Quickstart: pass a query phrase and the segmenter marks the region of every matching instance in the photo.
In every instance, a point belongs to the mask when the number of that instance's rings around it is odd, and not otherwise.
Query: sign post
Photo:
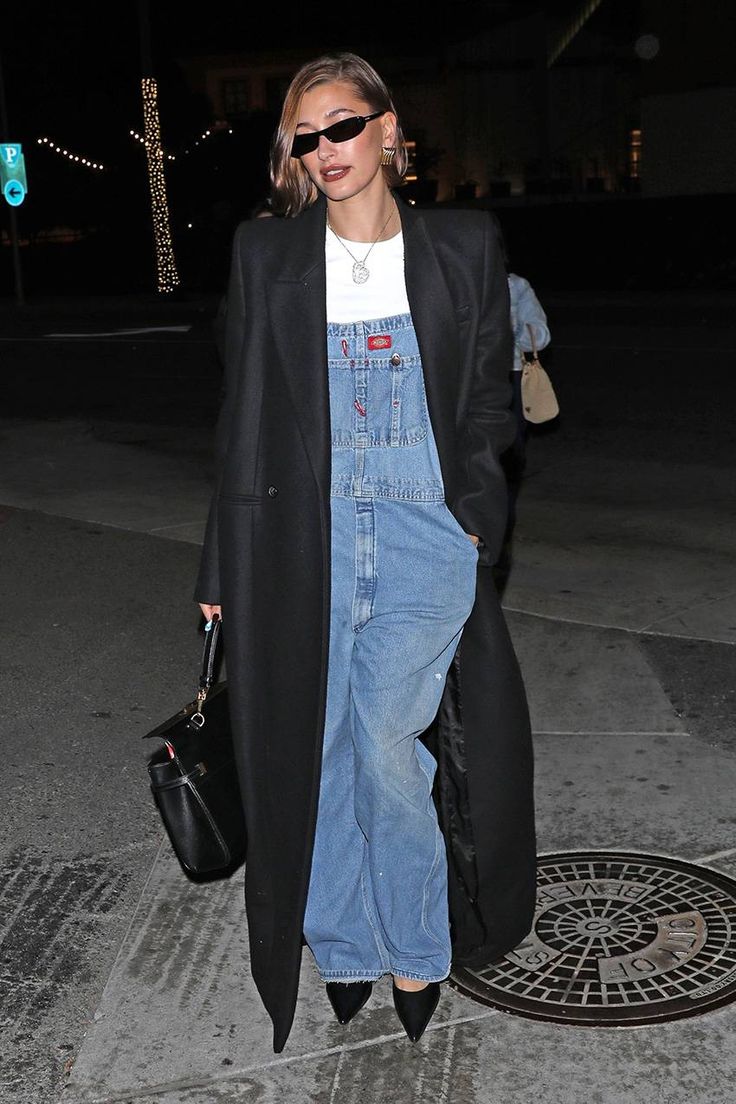
[[[9,130],[2,63],[2,58],[0,54],[0,136],[3,140],[4,149],[17,150],[17,154],[9,154],[15,172],[22,171],[22,177],[14,182],[9,181],[8,187],[12,193],[10,199],[6,194],[6,200],[10,206],[10,235],[13,259],[16,294],[16,299],[19,306],[25,306],[20,256],[16,211],[16,206],[24,199],[27,188],[25,173],[25,165],[20,144],[7,142]],[[5,163],[5,157],[0,155],[0,162]],[[19,191],[22,184],[22,195]],[[16,163],[20,160],[20,166]]]

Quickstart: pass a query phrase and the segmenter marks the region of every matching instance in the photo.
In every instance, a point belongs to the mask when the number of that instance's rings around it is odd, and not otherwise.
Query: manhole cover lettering
[[[696,912],[661,918],[657,920],[658,934],[652,944],[639,952],[614,958],[603,958],[598,961],[601,983],[619,982],[670,972],[673,967],[690,959],[706,944],[707,928],[702,916]]]
[[[603,897],[613,900],[618,899],[639,901],[653,891],[654,886],[634,882],[603,880],[584,880],[550,885],[539,889],[537,897],[538,908],[545,908],[562,900],[574,900],[580,898]]]
[[[670,859],[631,854],[588,852],[542,856],[538,862],[538,895],[533,930],[524,942],[492,966],[454,971],[451,980],[455,988],[481,1002],[534,1018],[587,1025],[628,1026],[692,1015],[736,999],[736,882],[708,869]]]

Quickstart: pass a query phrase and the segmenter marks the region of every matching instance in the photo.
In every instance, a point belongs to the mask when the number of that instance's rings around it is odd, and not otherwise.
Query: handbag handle
[[[200,727],[204,726],[205,718],[201,710],[206,700],[213,681],[217,643],[219,639],[221,623],[219,616],[215,614],[205,628],[205,638],[200,676],[195,704],[197,710],[190,716],[190,721]]]
[[[176,753],[173,745],[167,738],[167,734],[173,722],[178,722],[183,718],[198,728],[203,728],[206,719],[202,711],[214,679],[214,666],[221,625],[220,618],[216,614],[206,628],[201,669],[199,678],[197,695],[194,701],[190,703],[173,718],[143,736],[143,740],[155,737],[162,739],[168,750],[170,759],[176,759]]]
[[[533,356],[536,361],[538,358],[538,352],[534,332],[534,328],[530,323],[526,323],[526,327],[529,332],[532,349]]]
[[[203,701],[212,685],[217,644],[219,639],[221,624],[220,617],[216,613],[206,627],[201,670],[199,680],[199,696],[204,693]]]

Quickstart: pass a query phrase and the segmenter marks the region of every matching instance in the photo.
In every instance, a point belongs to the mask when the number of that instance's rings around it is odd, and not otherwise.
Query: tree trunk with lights
[[[158,291],[165,294],[173,291],[180,283],[172,242],[164,169],[164,156],[162,148],[157,83],[152,74],[152,65],[150,39],[150,26],[148,0],[139,0],[139,22],[142,69],[142,87],[144,130],[144,142],[146,150],[156,256]]]
[[[151,77],[143,77],[142,82],[144,125],[144,140],[146,151],[151,198],[157,269],[158,291],[164,293],[171,292],[180,282],[176,264],[171,236],[161,140],[156,80]]]

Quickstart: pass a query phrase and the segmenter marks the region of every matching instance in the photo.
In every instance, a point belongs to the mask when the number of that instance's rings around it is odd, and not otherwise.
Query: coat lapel
[[[268,298],[272,332],[294,406],[308,458],[318,484],[328,496],[330,477],[330,421],[327,364],[326,313],[326,276],[324,246],[325,220],[325,202],[321,197],[295,220],[292,236],[281,267],[272,281]]]
[[[447,499],[451,502],[454,495],[454,449],[457,394],[456,380],[460,358],[460,349],[455,311],[447,284],[429,235],[425,217],[398,199],[404,239],[406,289],[422,360],[430,418],[438,449]]]

